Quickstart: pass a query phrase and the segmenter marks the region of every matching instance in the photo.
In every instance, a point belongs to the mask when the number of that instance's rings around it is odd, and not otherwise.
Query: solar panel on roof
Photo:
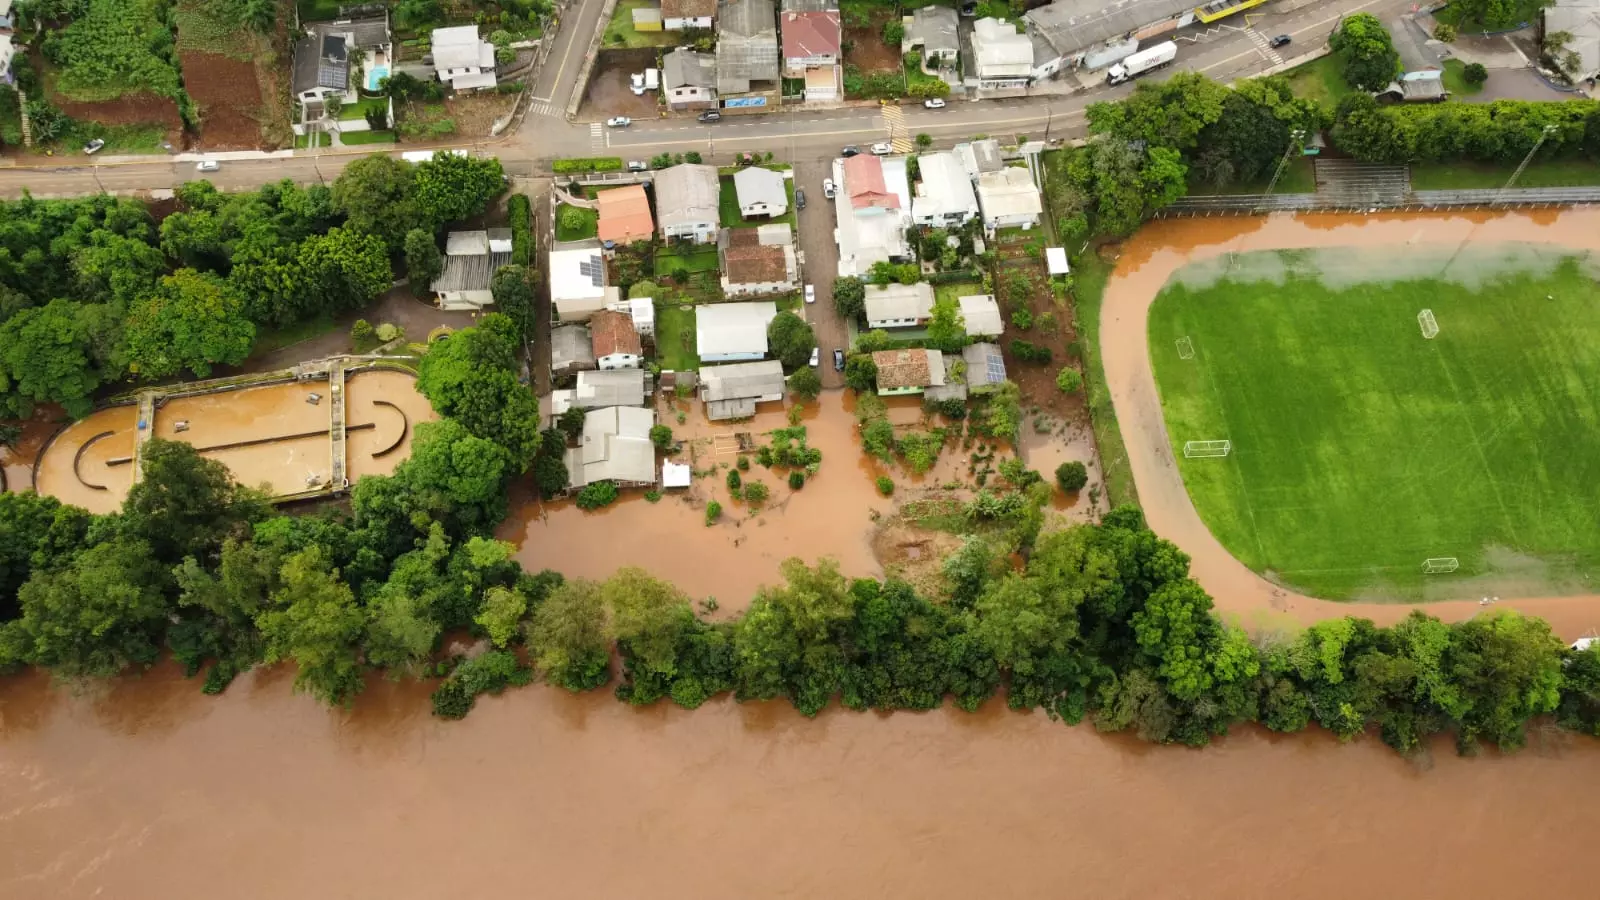
[[[587,260],[579,260],[578,267],[580,274],[588,276],[591,280],[592,285],[598,287],[603,285],[603,264],[600,257],[591,257]]]
[[[317,86],[342,90],[347,86],[347,70],[343,65],[323,64],[318,67]]]
[[[989,354],[986,361],[989,381],[994,382],[1003,381],[1005,377],[1003,358],[997,355]]]

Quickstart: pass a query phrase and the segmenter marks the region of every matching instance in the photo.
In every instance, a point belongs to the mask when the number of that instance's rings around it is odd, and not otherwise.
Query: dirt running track
[[[1377,246],[1392,249],[1409,245],[1456,246],[1470,254],[1473,245],[1510,241],[1542,243],[1578,250],[1600,250],[1600,209],[1505,213],[1471,212],[1449,214],[1313,215],[1162,220],[1149,225],[1126,243],[1105,292],[1101,342],[1107,379],[1144,511],[1151,528],[1192,556],[1192,573],[1214,598],[1219,612],[1251,628],[1276,627],[1354,614],[1385,624],[1402,619],[1413,607],[1405,604],[1341,603],[1310,598],[1272,585],[1233,557],[1208,530],[1190,501],[1172,452],[1151,367],[1147,336],[1149,306],[1173,273],[1184,265],[1228,253],[1291,248]],[[1543,618],[1569,640],[1600,628],[1600,595],[1503,599],[1499,603]],[[1466,619],[1481,610],[1475,598],[1424,604],[1428,612],[1447,620]]]

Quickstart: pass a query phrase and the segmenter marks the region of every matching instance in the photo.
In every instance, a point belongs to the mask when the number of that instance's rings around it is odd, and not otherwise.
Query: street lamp
[[[1305,130],[1296,128],[1290,132],[1290,141],[1262,197],[1262,201],[1257,206],[1258,212],[1264,204],[1266,199],[1271,196],[1277,183],[1288,165],[1291,154],[1301,147],[1306,134]]]
[[[1520,176],[1546,140],[1559,129],[1553,124],[1546,124],[1542,129],[1539,138],[1519,165],[1509,178],[1493,202],[1497,205],[1504,201],[1506,195],[1513,187]]]

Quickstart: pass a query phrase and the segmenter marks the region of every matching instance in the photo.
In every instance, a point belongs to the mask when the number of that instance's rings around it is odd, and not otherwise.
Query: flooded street
[[[1165,220],[1150,223],[1125,244],[1106,289],[1100,337],[1106,375],[1144,510],[1151,529],[1191,555],[1193,574],[1214,598],[1218,610],[1252,627],[1274,627],[1355,613],[1386,625],[1405,617],[1413,607],[1404,604],[1338,603],[1309,598],[1271,584],[1231,556],[1207,529],[1191,502],[1173,458],[1150,362],[1147,336],[1149,305],[1174,272],[1186,265],[1232,252],[1311,247],[1382,247],[1391,251],[1408,246],[1455,249],[1452,259],[1494,254],[1496,243],[1523,242],[1573,250],[1600,250],[1600,209],[1519,212],[1405,213],[1366,215],[1328,214]],[[1541,598],[1501,598],[1501,604],[1547,619],[1558,633],[1571,640],[1600,628],[1600,594]],[[1447,620],[1463,620],[1481,611],[1477,597],[1425,604],[1428,612]]]
[[[1512,758],[1457,759],[1447,741],[1434,743],[1431,770],[1403,761],[1372,738],[1344,747],[1320,731],[1283,739],[1249,728],[1204,751],[1154,747],[988,706],[982,712],[875,715],[832,710],[809,722],[784,705],[710,704],[692,713],[664,706],[636,712],[604,692],[578,697],[538,686],[487,699],[462,723],[433,720],[422,689],[375,680],[350,714],[326,711],[289,689],[290,674],[280,669],[243,678],[221,697],[207,698],[168,667],[85,697],[50,690],[37,674],[0,681],[0,895],[18,900],[113,897],[119,900],[474,897],[524,890],[602,898],[966,898],[1341,897],[1403,893],[1423,897],[1585,896],[1594,814],[1573,788],[1600,764],[1600,743],[1564,736]]]

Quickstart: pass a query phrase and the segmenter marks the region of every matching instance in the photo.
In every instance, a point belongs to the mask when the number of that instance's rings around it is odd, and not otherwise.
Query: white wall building
[[[495,87],[497,82],[496,73],[495,47],[487,41],[480,39],[476,24],[435,29],[431,36],[431,50],[438,80],[450,85],[455,90],[464,91]]]
[[[924,283],[908,284],[868,285],[865,289],[865,312],[869,329],[915,328],[924,325],[930,317],[936,296],[931,285]]]
[[[1026,229],[1038,224],[1042,209],[1042,197],[1028,169],[1020,167],[1007,167],[995,172],[982,173],[978,178],[977,193],[985,227],[991,229],[1006,227],[1018,227]]]
[[[684,239],[703,244],[715,240],[719,229],[720,212],[719,208],[720,184],[717,170],[714,166],[695,164],[681,164],[656,172],[654,181],[657,212],[657,226],[662,239]]]
[[[971,44],[976,71],[967,75],[968,83],[979,88],[1012,88],[1026,86],[1033,77],[1034,67],[1034,51],[1032,42],[1026,34],[1020,33],[1010,21],[992,18],[983,18],[974,23]]]
[[[656,483],[655,448],[649,437],[650,428],[655,424],[655,414],[651,410],[629,406],[611,406],[592,410],[586,414],[579,447],[567,449],[566,458],[570,488],[577,489],[598,481],[609,480],[621,486],[642,486]]]
[[[716,8],[716,0],[661,0],[660,8],[664,30],[677,31],[691,29],[709,29],[713,27]]]
[[[553,305],[561,322],[587,321],[597,312],[606,308],[609,295],[617,293],[605,285],[606,272],[601,250],[597,248],[552,251],[548,256],[549,286]]]
[[[935,227],[943,227],[965,223],[979,214],[979,207],[971,179],[954,152],[947,151],[919,155],[918,162],[920,179],[917,196],[912,200],[912,221],[916,224]]]
[[[710,363],[761,360],[768,354],[767,328],[777,313],[776,304],[769,301],[706,304],[695,306],[696,324],[697,354],[702,362]]]

